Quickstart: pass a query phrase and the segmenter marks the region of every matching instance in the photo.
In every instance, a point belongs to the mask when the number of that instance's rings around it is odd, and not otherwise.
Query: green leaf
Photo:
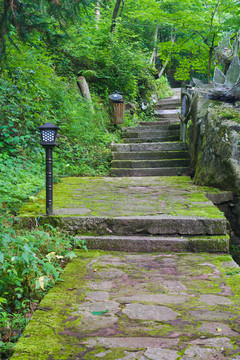
[[[94,315],[101,316],[101,315],[109,312],[109,310],[104,310],[106,311],[92,311],[93,316]]]

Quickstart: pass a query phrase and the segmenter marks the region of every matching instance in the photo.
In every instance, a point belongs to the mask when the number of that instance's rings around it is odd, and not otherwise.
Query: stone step
[[[135,169],[144,168],[146,169],[151,168],[155,169],[157,168],[178,167],[176,168],[184,167],[188,167],[189,165],[189,160],[187,159],[173,159],[171,160],[113,160],[111,164],[111,169]]]
[[[122,137],[125,138],[153,138],[151,139],[162,137],[160,136],[165,137],[169,136],[171,137],[175,136],[179,137],[180,131],[179,129],[175,130],[176,129],[155,129],[155,126],[152,130],[146,129],[142,129],[144,130],[139,129],[135,131],[129,131],[131,132],[126,131],[122,133]]]
[[[132,144],[113,144],[112,147],[112,151],[119,152],[137,152],[141,151],[145,152],[150,151],[177,151],[188,150],[188,147],[186,143],[182,142],[156,142],[152,143],[144,143],[136,144],[138,143]]]
[[[175,131],[180,130],[180,123],[168,124],[163,123],[157,124],[155,123],[157,122],[150,122],[149,125],[143,125],[134,127],[124,128],[123,127],[122,132],[123,134],[127,133],[144,132],[169,131]]]
[[[194,237],[164,236],[141,236],[137,235],[129,236],[115,236],[84,236],[76,237],[76,239],[84,240],[88,249],[96,249],[112,251],[139,252],[178,252],[176,253],[185,252],[203,252],[212,253],[216,252],[223,253],[228,253],[229,249],[229,240],[228,236],[212,236],[206,237],[202,236]]]
[[[172,110],[155,110],[154,115],[154,117],[159,118],[179,118],[179,116],[180,110],[176,109]]]
[[[150,151],[148,152],[112,152],[112,156],[113,160],[150,160],[169,159],[187,159],[188,157],[188,151]]]
[[[124,177],[135,177],[156,176],[176,176],[187,175],[189,171],[189,167],[174,167],[176,168],[168,167],[163,167],[161,168],[149,168],[131,169],[127,168],[117,169],[113,169],[113,167],[110,171],[111,176]]]
[[[172,103],[174,104],[168,103],[170,104],[156,104],[154,107],[155,110],[167,110],[180,109],[179,103],[176,104]]]
[[[58,224],[61,228],[75,233],[76,234],[86,235],[89,233],[93,234],[97,236],[104,235],[155,235],[166,236],[164,235],[185,236],[197,236],[226,235],[226,220],[224,217],[214,218],[210,218],[198,216],[182,216],[160,215],[156,215],[154,216],[122,216],[118,217],[78,216],[62,216],[57,218]]]
[[[176,97],[167,98],[158,100],[156,104],[157,105],[176,105],[176,107],[179,107],[181,103],[180,97],[174,96]]]
[[[149,136],[143,137],[145,136],[140,137],[126,138],[123,139],[124,143],[128,144],[129,143],[142,143],[161,142],[170,142],[179,141],[180,139],[180,135],[179,133],[176,135],[160,135],[156,134],[156,137],[147,137]]]
[[[138,124],[143,125],[149,126],[162,125],[171,125],[180,124],[180,119],[177,117],[174,118],[170,117],[160,119],[158,116],[158,120],[152,121],[143,121]]]

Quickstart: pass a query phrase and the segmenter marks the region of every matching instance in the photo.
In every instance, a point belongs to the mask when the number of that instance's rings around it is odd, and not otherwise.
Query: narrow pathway
[[[180,92],[178,88],[174,93],[173,97],[158,101],[155,107],[155,121],[150,121],[140,122],[139,126],[127,128],[123,129],[124,144],[116,144],[112,146],[112,151],[113,159],[111,167],[111,175],[116,176],[170,176],[187,174],[189,163],[188,157],[187,144],[180,142],[180,127],[178,114],[180,103]]]
[[[180,142],[175,139],[161,141],[164,131],[162,126],[176,126],[175,109],[160,109],[156,110],[158,118],[155,122],[162,128],[156,142],[145,142],[149,132],[143,125],[144,131],[126,130],[126,140],[135,139],[122,145],[113,145],[115,161],[132,162],[130,167],[115,167],[113,171],[123,169],[127,176],[99,178],[66,178],[54,187],[54,216],[47,219],[40,217],[39,223],[48,221],[71,232],[77,237],[85,240],[89,249],[87,253],[77,249],[77,256],[66,268],[62,276],[63,281],[56,285],[43,299],[18,344],[12,359],[17,360],[92,360],[96,359],[121,360],[240,360],[240,269],[228,253],[229,242],[225,217],[214,205],[212,200],[221,198],[221,193],[215,189],[195,186],[187,176],[148,176],[140,176],[142,170],[154,169],[153,165],[135,168],[137,161],[159,161],[155,169],[163,171],[159,162],[164,155],[177,149],[145,150],[149,146],[171,146]],[[39,214],[44,211],[44,201],[41,209],[33,210],[32,204],[25,204],[18,221],[23,225],[35,224]],[[158,106],[176,106],[174,98],[171,105],[162,100]],[[117,146],[129,147],[130,151],[115,151]],[[174,169],[181,167],[173,163],[163,168]],[[41,204],[41,192],[37,203]],[[143,145],[142,151],[135,150]],[[166,117],[171,110],[171,117]]]

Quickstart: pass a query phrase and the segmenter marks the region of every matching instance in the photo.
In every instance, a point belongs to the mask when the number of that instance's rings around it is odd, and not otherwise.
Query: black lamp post
[[[53,170],[52,155],[52,151],[53,147],[57,145],[56,142],[57,130],[60,128],[50,123],[46,123],[39,127],[41,135],[41,139],[42,139],[41,145],[45,147],[46,151],[46,214],[47,216],[52,215],[53,211]]]

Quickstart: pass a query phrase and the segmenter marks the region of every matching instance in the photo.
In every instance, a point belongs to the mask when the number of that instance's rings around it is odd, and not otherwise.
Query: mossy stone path
[[[22,224],[35,225],[37,220],[41,223],[49,222],[53,225],[61,227],[79,236],[87,242],[88,248],[111,250],[138,251],[171,251],[182,252],[186,251],[203,252],[228,252],[229,239],[226,233],[226,220],[224,216],[207,197],[211,194],[218,194],[218,190],[212,188],[195,186],[189,177],[152,177],[108,178],[66,178],[54,186],[54,216],[47,218],[39,215],[44,211],[44,204],[43,193],[40,193],[38,199],[24,205],[21,210],[20,219]]]
[[[149,177],[108,178],[66,178],[54,186],[54,216],[44,217],[44,192],[22,207],[19,218],[19,226],[34,226],[38,223],[47,223],[61,227],[86,240],[89,251],[76,251],[77,257],[64,269],[61,281],[43,299],[15,349],[12,360],[92,360],[96,359],[121,360],[240,360],[240,269],[228,253],[228,237],[225,217],[212,202],[227,201],[232,195],[212,188],[195,186],[187,176],[150,176],[150,171],[145,172]],[[180,144],[180,148],[173,148],[177,143],[138,143],[116,145],[116,161],[129,159],[146,160],[146,156],[156,158],[165,157],[171,144],[171,159],[179,150],[184,159],[185,144]],[[166,104],[164,100],[159,106],[156,116],[167,124],[175,123],[176,119],[168,119],[165,112]],[[123,146],[124,155],[118,152],[117,146]],[[171,107],[176,105],[174,98]],[[159,151],[166,152],[159,156]]]
[[[66,268],[62,277],[64,281],[55,286],[42,301],[17,345],[12,360],[71,360],[91,360],[95,359],[118,360],[207,360],[239,360],[240,356],[240,280],[239,268],[229,255],[157,253],[149,254],[95,251],[91,250],[87,253],[78,250],[77,257]]]
[[[219,190],[209,187],[201,187],[194,185],[190,178],[186,176],[177,176],[173,177],[147,177],[119,178],[103,177],[99,178],[95,177],[63,178],[60,183],[54,185],[54,215],[64,216],[68,215],[108,217],[123,216],[142,216],[173,215],[177,216],[182,215],[187,216],[192,215],[213,218],[224,218],[223,214],[207,199],[208,193],[219,193]],[[45,213],[45,208],[44,189],[37,197],[23,206],[20,211],[20,216],[38,216]]]

